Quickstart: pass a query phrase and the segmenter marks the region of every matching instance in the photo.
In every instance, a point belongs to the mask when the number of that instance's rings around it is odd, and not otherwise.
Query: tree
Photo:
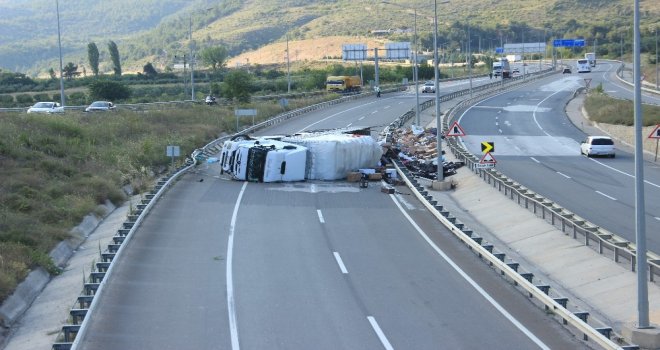
[[[121,76],[122,72],[119,52],[116,43],[113,41],[109,41],[108,45],[108,49],[112,60],[114,74],[117,76]]]
[[[111,100],[109,101],[126,99],[130,97],[131,93],[130,89],[125,85],[120,82],[107,80],[98,80],[93,82],[89,86],[89,95],[94,99]]]
[[[151,62],[148,62],[147,64],[143,66],[143,74],[150,78],[153,78],[157,76],[159,74],[153,66]]]
[[[75,77],[81,74],[77,71],[79,67],[72,62],[68,62],[66,66],[63,67],[63,71],[62,73],[64,77],[68,80],[70,80]]]
[[[212,67],[213,72],[216,72],[217,69],[223,67],[226,63],[228,55],[228,52],[226,48],[222,46],[217,46],[213,47],[208,47],[203,49],[200,54],[200,57],[203,63]]]
[[[57,78],[55,70],[52,68],[50,68],[48,72],[51,79],[55,80]]]
[[[99,70],[99,57],[100,57],[99,53],[98,48],[94,42],[90,42],[88,45],[88,60],[94,76],[98,76]]]
[[[245,71],[241,70],[235,70],[227,74],[221,88],[223,96],[227,98],[236,99],[240,102],[246,103],[250,101],[251,75]]]

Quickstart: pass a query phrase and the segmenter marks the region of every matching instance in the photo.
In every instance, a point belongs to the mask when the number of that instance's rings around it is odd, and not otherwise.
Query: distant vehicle
[[[422,88],[422,93],[435,93],[435,82],[433,81],[427,81]]]
[[[116,109],[115,105],[111,102],[105,101],[95,101],[86,108],[85,107],[85,112],[106,111],[112,111]]]
[[[37,102],[36,104],[31,107],[27,110],[27,113],[45,113],[49,114],[56,113],[63,113],[64,111],[63,107],[61,107],[59,103],[51,102]]]
[[[326,80],[326,90],[330,92],[341,92],[339,93],[348,92],[357,92],[361,90],[361,86],[362,82],[359,76],[328,76]]]
[[[571,74],[572,72],[570,67],[564,67],[562,73],[563,74]]]
[[[493,62],[493,71],[492,71],[494,76],[497,77],[501,75],[504,78],[510,78],[511,76],[511,70],[508,59],[502,57]]]
[[[614,143],[611,137],[607,136],[588,136],[581,144],[580,149],[581,153],[588,157],[595,156],[608,156],[614,159],[615,155]]]
[[[596,65],[596,54],[592,52],[590,53],[585,53],[585,59],[587,59],[591,67],[595,67]]]
[[[580,73],[586,73],[591,72],[591,67],[588,60],[586,59],[579,59],[576,64],[577,72]]]
[[[211,105],[217,104],[217,102],[216,97],[212,95],[209,95],[205,97],[205,104],[210,106]]]
[[[513,73],[520,73],[520,69],[518,67],[514,67],[513,69]]]

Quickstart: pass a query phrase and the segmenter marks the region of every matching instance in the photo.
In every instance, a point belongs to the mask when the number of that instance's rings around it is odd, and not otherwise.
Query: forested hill
[[[417,25],[423,45],[427,45],[432,27],[433,11],[431,0],[390,0],[388,5],[378,0],[102,0],[59,0],[60,27],[64,61],[85,66],[87,44],[94,41],[101,51],[101,63],[110,40],[118,44],[124,67],[136,68],[148,61],[170,66],[176,57],[188,51],[190,28],[195,46],[224,45],[233,56],[288,37],[292,40],[340,35],[355,38],[369,35],[373,30],[410,29],[415,25],[411,8],[417,7]],[[474,49],[480,44],[490,46],[501,41],[520,42],[526,34],[526,41],[536,41],[545,37],[581,37],[590,40],[597,39],[599,44],[631,42],[632,0],[528,0],[506,1],[482,0],[452,0],[438,6],[441,40],[457,45],[466,40],[466,29],[469,23]],[[56,0],[0,0],[0,68],[35,75],[56,67],[58,57]],[[642,29],[650,33],[660,24],[660,1],[642,0]],[[410,39],[396,35],[392,39]]]

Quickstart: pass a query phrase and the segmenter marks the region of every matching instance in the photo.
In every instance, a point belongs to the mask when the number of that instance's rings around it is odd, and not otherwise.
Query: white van
[[[581,153],[589,157],[596,155],[599,156],[608,156],[614,159],[615,155],[614,143],[611,137],[607,136],[588,136],[581,144],[580,149]]]

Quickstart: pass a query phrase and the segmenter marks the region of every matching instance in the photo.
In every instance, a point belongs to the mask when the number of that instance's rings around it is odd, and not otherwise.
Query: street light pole
[[[60,1],[56,0],[57,23],[58,33],[59,58],[60,81],[61,108],[64,108],[65,104],[64,84],[63,79],[63,68],[62,51],[61,40],[60,23],[59,6],[59,2]]]
[[[190,15],[189,30],[190,52],[190,60],[191,82],[191,100],[195,102],[194,74],[194,65],[193,44],[194,46],[192,39],[192,14]]]
[[[437,173],[436,177],[437,181],[444,181],[444,168],[442,158],[442,127],[440,113],[441,113],[439,93],[439,66],[437,42],[438,42],[438,31],[437,0],[434,0],[434,72],[435,102],[436,126],[437,159]]]
[[[418,62],[417,53],[418,49],[417,44],[417,8],[414,8],[414,63],[413,75],[415,87],[416,101],[415,109],[416,121],[416,125],[419,127],[421,123],[420,119],[419,106],[419,98],[418,75],[418,67],[417,69]]]
[[[645,224],[644,182],[643,167],[642,128],[641,89],[641,66],[640,53],[641,49],[639,0],[634,0],[634,50],[633,55],[634,103],[634,115],[635,155],[634,159],[635,167],[635,220],[636,238],[637,290],[638,322],[637,327],[640,329],[649,328],[649,317],[648,286],[647,279],[648,273]]]

